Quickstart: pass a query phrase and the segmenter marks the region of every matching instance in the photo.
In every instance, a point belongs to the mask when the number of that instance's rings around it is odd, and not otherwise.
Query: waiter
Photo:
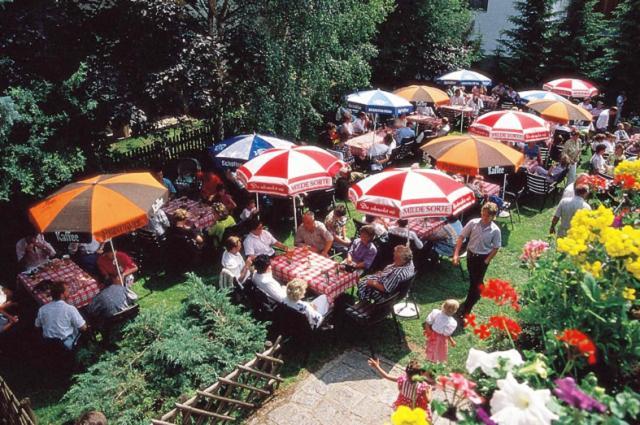
[[[464,240],[468,238],[467,251],[467,265],[469,273],[470,285],[467,296],[463,304],[458,311],[458,316],[463,317],[471,312],[472,308],[480,298],[480,287],[483,283],[485,274],[490,263],[501,247],[501,232],[499,227],[493,222],[498,210],[497,204],[491,202],[487,202],[482,206],[480,218],[472,219],[466,224],[457,240],[453,258],[453,265],[459,265],[459,256]]]

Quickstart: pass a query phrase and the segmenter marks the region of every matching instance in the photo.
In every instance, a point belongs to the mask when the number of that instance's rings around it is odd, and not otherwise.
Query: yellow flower
[[[602,264],[600,261],[596,261],[592,263],[585,263],[582,267],[582,271],[586,273],[590,273],[595,278],[600,278],[602,275]]]
[[[625,264],[627,271],[628,271],[633,274],[633,275],[636,279],[640,280],[640,257],[638,257],[634,260],[630,259],[627,260]]]
[[[567,253],[573,257],[575,257],[582,253],[587,251],[588,248],[584,240],[576,239],[569,237],[559,238],[557,241],[557,247],[558,251]]]
[[[636,255],[640,254],[640,232],[630,226],[626,226],[622,229],[608,228],[604,229],[601,233],[600,241],[604,246],[608,254],[613,257],[623,257],[631,255]]]
[[[427,420],[426,411],[420,408],[413,409],[413,410],[406,406],[399,406],[397,410],[392,414],[391,418],[393,425],[430,425]]]
[[[627,287],[623,290],[622,294],[623,298],[632,301],[636,299],[636,289]]]

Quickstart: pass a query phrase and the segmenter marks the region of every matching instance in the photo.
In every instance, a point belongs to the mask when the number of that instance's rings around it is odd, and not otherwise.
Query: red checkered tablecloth
[[[431,234],[445,225],[445,221],[437,218],[428,218],[426,219],[413,219],[409,220],[408,226],[409,230],[414,231],[418,237],[422,240],[428,239]]]
[[[479,185],[481,191],[486,197],[494,195],[496,196],[500,196],[501,188],[501,186],[497,184],[492,183],[481,180],[477,181],[475,181],[471,183]]]
[[[271,261],[272,272],[275,279],[284,284],[294,278],[300,278],[306,281],[313,292],[326,295],[330,303],[333,303],[336,297],[351,287],[357,284],[359,275],[355,272],[337,271],[337,263],[330,259],[315,253],[311,252],[306,253],[303,248],[294,248],[292,259],[284,255],[276,256]]]
[[[212,207],[201,202],[189,199],[185,197],[181,197],[169,201],[162,206],[162,208],[169,217],[172,217],[175,212],[178,208],[186,209],[190,215],[190,220],[198,229],[205,229],[210,227],[215,223],[215,219]]]
[[[426,115],[414,114],[407,116],[407,121],[416,123],[429,129],[433,129],[439,126],[443,121],[439,118]]]
[[[68,292],[67,302],[77,308],[83,307],[89,304],[100,291],[102,287],[96,280],[84,271],[70,259],[54,259],[31,272],[24,272],[18,275],[17,280],[34,299],[41,305],[47,304],[52,300],[48,288],[37,288],[38,283],[46,279],[53,281],[62,281],[67,284]]]

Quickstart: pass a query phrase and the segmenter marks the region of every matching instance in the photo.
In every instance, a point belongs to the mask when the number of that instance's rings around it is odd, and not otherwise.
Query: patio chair
[[[543,167],[547,168],[547,164],[549,160],[549,148],[540,146],[539,149],[540,154],[541,164]]]
[[[335,189],[333,188],[311,192],[305,197],[304,203],[308,209],[313,212],[319,219],[323,219],[335,206]]]
[[[179,196],[188,196],[199,191],[200,187],[200,182],[197,177],[198,174],[201,170],[200,162],[194,158],[180,158],[177,163],[177,176],[174,184]]]
[[[526,192],[535,196],[541,196],[543,199],[540,206],[540,212],[546,206],[546,202],[549,196],[549,195],[553,195],[554,200],[557,193],[557,181],[549,181],[545,176],[541,176],[537,174],[527,172],[527,181]]]

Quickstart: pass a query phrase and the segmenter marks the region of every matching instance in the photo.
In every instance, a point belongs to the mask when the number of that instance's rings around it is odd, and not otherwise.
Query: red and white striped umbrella
[[[472,190],[440,171],[419,169],[397,168],[370,176],[353,185],[349,190],[349,196],[358,211],[371,215],[399,219],[403,218],[436,217],[445,217],[459,213],[476,202],[475,196]]]
[[[479,117],[473,122],[469,128],[469,132],[480,135],[503,141],[522,142],[545,140],[550,136],[549,128],[548,124],[541,118],[533,114],[517,111],[505,110],[490,112]]]
[[[590,82],[578,79],[562,78],[563,79],[558,79],[548,82],[543,85],[543,89],[568,97],[581,98],[591,97],[598,94],[598,89]]]
[[[304,192],[330,188],[333,184],[332,178],[345,164],[331,154],[324,150],[313,146],[294,146],[289,149],[283,148],[268,150],[242,165],[237,171],[237,176],[249,192],[253,192],[281,196],[292,196]]]

